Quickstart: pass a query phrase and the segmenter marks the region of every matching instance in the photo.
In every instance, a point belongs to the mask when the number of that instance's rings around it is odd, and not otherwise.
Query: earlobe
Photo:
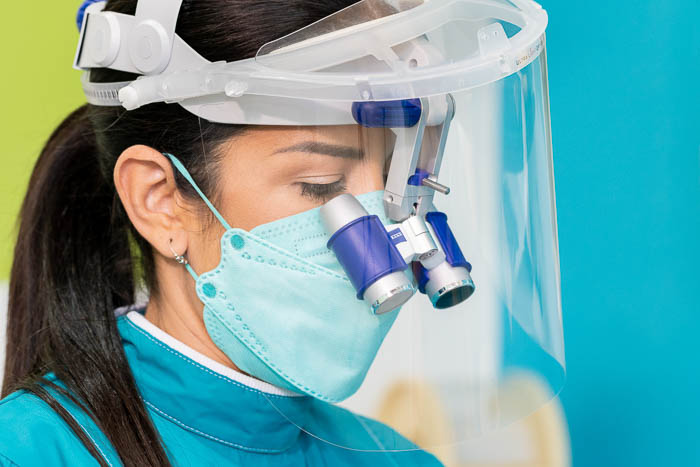
[[[121,201],[130,220],[140,234],[158,251],[164,256],[172,257],[171,248],[179,254],[187,250],[187,240],[184,227],[188,224],[188,212],[180,207],[181,202],[175,181],[171,163],[164,155],[150,147],[138,145],[127,149],[120,155],[114,170],[114,182]]]

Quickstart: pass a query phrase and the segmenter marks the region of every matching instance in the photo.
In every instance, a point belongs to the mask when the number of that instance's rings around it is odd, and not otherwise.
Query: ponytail
[[[93,443],[47,388],[61,393],[82,407],[109,439],[124,464],[128,466],[169,465],[162,443],[142,402],[125,356],[113,312],[114,308],[134,303],[135,282],[128,220],[116,195],[111,178],[104,175],[111,172],[100,166],[96,136],[85,105],[76,110],[54,131],[36,163],[20,213],[18,238],[11,273],[8,317],[5,374],[2,390],[3,397],[16,390],[25,390],[49,404],[66,422],[101,465],[106,465]],[[51,372],[65,385],[66,389],[54,385],[44,377]]]

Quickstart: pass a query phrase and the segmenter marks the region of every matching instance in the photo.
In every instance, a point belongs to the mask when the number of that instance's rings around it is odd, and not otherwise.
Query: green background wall
[[[80,86],[80,72],[72,69],[72,62],[78,37],[75,21],[75,15],[80,2],[61,0],[36,2],[3,2],[3,12],[0,16],[0,56],[3,64],[0,79],[2,94],[2,111],[0,115],[0,133],[2,145],[0,172],[0,280],[6,280],[9,276],[15,233],[16,218],[32,167],[44,143],[53,130],[69,112],[85,102]]]

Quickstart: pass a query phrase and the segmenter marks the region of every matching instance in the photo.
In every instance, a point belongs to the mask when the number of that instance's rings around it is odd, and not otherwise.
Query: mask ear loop
[[[228,232],[231,228],[224,218],[197,185],[193,178],[181,162],[173,155],[168,153],[163,154],[170,159],[173,164],[183,177],[188,181],[218,220]],[[189,263],[189,262],[183,255],[179,255],[170,247],[174,257],[177,262],[184,265],[187,270],[196,282],[198,280],[198,276]]]
[[[168,153],[164,153],[165,156],[169,158],[181,174],[191,185],[226,230],[232,229],[223,217],[204,194],[198,186],[183,164],[173,155]]]

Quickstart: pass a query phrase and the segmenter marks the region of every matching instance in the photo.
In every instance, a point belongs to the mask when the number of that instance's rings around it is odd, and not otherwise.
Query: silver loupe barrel
[[[334,235],[338,231],[354,221],[358,219],[370,215],[367,211],[357,199],[352,194],[342,194],[329,201],[320,208],[320,215],[324,226],[326,230],[330,235]]]

